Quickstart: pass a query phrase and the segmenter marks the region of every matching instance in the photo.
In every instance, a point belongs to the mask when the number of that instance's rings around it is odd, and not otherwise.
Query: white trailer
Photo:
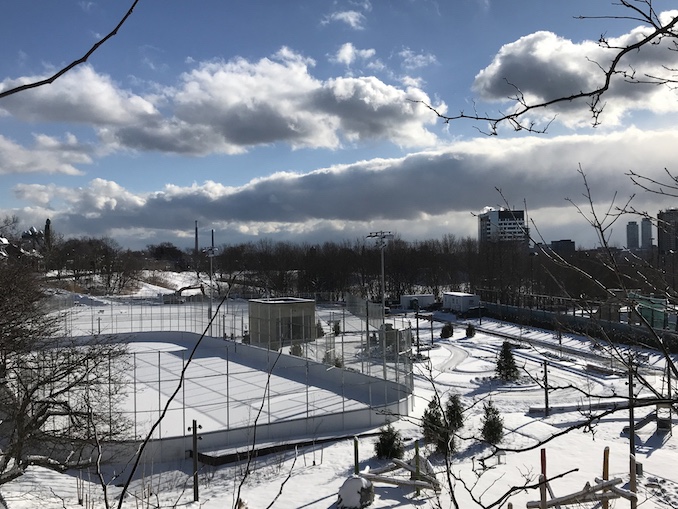
[[[405,295],[401,296],[400,301],[400,308],[407,310],[413,310],[418,307],[418,309],[422,309],[427,307],[435,303],[435,296],[432,294],[420,294],[416,295]],[[418,304],[418,306],[414,304]]]
[[[480,303],[480,298],[478,295],[461,292],[443,292],[443,309],[448,309],[453,312],[458,313],[462,313],[466,312],[470,309],[479,307]]]

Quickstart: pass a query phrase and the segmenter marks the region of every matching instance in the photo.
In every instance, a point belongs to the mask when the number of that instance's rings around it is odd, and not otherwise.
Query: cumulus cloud
[[[155,118],[121,127],[111,126],[100,131],[103,140],[114,147],[200,155],[215,153],[238,154],[257,146],[284,143],[294,148],[339,148],[344,141],[355,142],[361,140],[389,140],[401,146],[416,147],[429,146],[437,141],[435,136],[426,126],[435,124],[435,118],[427,109],[411,103],[410,99],[430,100],[422,90],[413,87],[403,90],[387,84],[375,78],[336,78],[323,81],[316,79],[310,71],[316,62],[287,48],[282,48],[276,55],[253,62],[240,58],[226,62],[220,61],[204,62],[182,76],[180,85],[167,93],[174,113],[172,117],[161,120]],[[347,49],[343,58],[367,57],[371,50],[351,51]]]
[[[0,111],[4,111],[21,120],[31,122],[67,122],[97,126],[128,125],[160,118],[159,114],[152,103],[140,96],[124,90],[108,76],[98,73],[89,64],[74,69],[64,75],[52,85],[39,87],[3,98]],[[24,84],[38,81],[45,76],[30,76],[12,80],[5,80],[0,83],[0,90],[12,88]]]
[[[357,79],[340,77],[321,81],[312,75],[315,61],[287,48],[282,48],[275,55],[255,61],[238,58],[228,61],[217,60],[195,64],[194,69],[181,75],[177,85],[160,90],[155,86],[150,94],[143,97],[125,90],[109,78],[86,66],[73,71],[51,85],[8,97],[3,101],[0,113],[33,122],[63,122],[93,126],[100,141],[110,150],[129,150],[193,155],[240,154],[258,146],[286,144],[294,148],[314,148],[337,149],[347,142],[352,143],[364,140],[389,140],[400,146],[415,147],[431,146],[438,140],[429,127],[437,122],[430,111],[408,101],[415,98],[431,103],[424,91],[413,85],[405,89],[392,86],[376,78]],[[346,44],[336,58],[348,63],[373,56],[373,50],[360,50]],[[2,87],[30,81],[33,77],[3,82]],[[438,104],[439,109],[445,110],[444,104]]]
[[[328,24],[332,22],[339,22],[348,25],[351,29],[358,30],[364,30],[366,19],[365,15],[358,11],[354,10],[348,10],[346,11],[335,11],[323,18],[322,24]]]
[[[83,174],[77,166],[92,163],[92,148],[79,142],[76,137],[71,134],[66,134],[63,140],[45,135],[35,135],[33,145],[25,147],[8,138],[0,135],[0,174],[24,173],[39,173],[75,175]]]
[[[315,238],[332,233],[348,236],[377,227],[397,231],[405,237],[416,238],[439,237],[445,233],[475,236],[477,225],[474,215],[485,205],[510,206],[522,208],[526,200],[531,217],[546,236],[546,241],[585,236],[588,229],[566,198],[580,203],[584,185],[576,169],[581,163],[597,203],[606,208],[613,196],[609,184],[613,180],[618,195],[625,198],[638,191],[624,174],[630,170],[637,170],[651,177],[661,177],[664,164],[678,140],[676,131],[643,132],[633,128],[623,132],[594,136],[571,135],[552,138],[486,139],[457,143],[445,149],[415,153],[402,158],[378,159],[321,169],[306,173],[283,172],[255,180],[240,187],[231,187],[211,181],[186,187],[172,185],[151,193],[134,193],[111,181],[96,179],[83,188],[27,185],[16,187],[15,192],[32,207],[53,207],[49,215],[62,232],[102,235],[114,230],[118,233],[142,229],[173,237],[178,229],[190,230],[194,218],[245,239],[264,234],[277,238]],[[656,196],[639,196],[632,203],[653,213],[663,205]]]
[[[356,60],[368,60],[374,57],[377,52],[373,49],[368,49],[362,50],[357,48],[351,43],[344,43],[339,49],[334,56],[330,57],[330,61],[350,67]]]
[[[608,68],[613,58],[618,52],[616,48],[631,45],[652,31],[644,26],[617,37],[608,39],[609,48],[594,41],[575,42],[546,31],[532,33],[502,47],[488,66],[476,75],[473,87],[482,100],[504,102],[520,93],[529,104],[546,101],[596,89],[604,84],[604,74],[602,70]],[[660,113],[677,112],[678,108],[674,92],[666,87],[630,83],[621,75],[615,75],[604,97],[605,107],[603,119],[606,125],[619,125],[628,111],[639,109]],[[628,53],[621,61],[617,69],[631,73],[638,79],[644,79],[646,75],[660,76],[676,66],[676,55],[668,40],[662,40],[660,44],[645,45],[640,51]],[[549,117],[557,112],[559,120],[572,127],[589,121],[586,101],[561,102],[544,111],[536,113]]]

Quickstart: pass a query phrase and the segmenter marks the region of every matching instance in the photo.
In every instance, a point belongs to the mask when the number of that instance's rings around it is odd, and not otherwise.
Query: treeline
[[[206,252],[180,248],[169,242],[148,245],[144,250],[123,249],[114,239],[103,237],[60,238],[55,236],[48,245],[31,238],[23,241],[25,250],[31,248],[41,253],[41,268],[57,279],[67,277],[87,289],[89,285],[107,293],[128,292],[144,270],[193,271],[204,279],[211,269],[217,289],[240,287],[247,294],[264,294],[273,296],[322,295],[339,298],[347,292],[379,301],[381,293],[381,247],[370,238],[312,244],[308,243],[276,242],[266,239],[253,242],[219,246],[211,258]],[[544,300],[544,295],[580,299],[607,300],[606,288],[634,288],[641,292],[675,283],[674,260],[641,258],[621,250],[615,253],[616,266],[600,262],[610,254],[593,250],[576,252],[563,259],[546,249],[508,242],[478,244],[476,239],[445,234],[439,239],[408,242],[397,236],[384,245],[384,265],[387,299],[398,301],[403,294],[432,293],[439,298],[445,290],[467,291],[480,294],[483,300],[531,307]]]

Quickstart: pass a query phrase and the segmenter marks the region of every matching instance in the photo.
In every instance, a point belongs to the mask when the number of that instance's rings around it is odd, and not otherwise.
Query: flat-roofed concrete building
[[[487,242],[508,241],[529,243],[529,233],[526,224],[526,213],[522,210],[510,210],[488,208],[478,215],[478,240],[480,243]]]
[[[315,300],[288,297],[267,299],[254,299],[249,301],[249,324],[250,344],[274,350],[278,349],[283,346],[310,341],[316,338],[315,305]]]

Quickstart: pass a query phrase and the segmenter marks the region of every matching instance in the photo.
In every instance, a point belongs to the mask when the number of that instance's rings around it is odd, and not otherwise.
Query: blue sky
[[[509,110],[507,79],[529,97],[548,98],[578,91],[601,81],[599,66],[610,56],[597,42],[602,33],[619,45],[633,38],[639,22],[598,17],[628,13],[609,1],[478,0],[298,1],[142,0],[120,32],[92,55],[91,59],[48,86],[0,99],[0,215],[17,214],[24,227],[41,227],[49,216],[55,231],[67,235],[109,236],[128,248],[166,241],[192,247],[194,221],[198,221],[205,243],[212,228],[218,244],[270,239],[309,242],[363,238],[373,230],[391,230],[407,240],[439,238],[446,234],[477,236],[475,214],[487,206],[525,207],[546,242],[570,237],[584,248],[596,245],[595,235],[569,200],[584,206],[580,165],[585,172],[602,213],[616,193],[621,206],[632,193],[635,208],[653,213],[674,204],[635,189],[626,175],[630,170],[658,177],[674,163],[678,133],[674,127],[678,96],[667,87],[626,86],[617,81],[607,97],[601,126],[593,128],[585,104],[568,104],[530,117],[539,123],[558,115],[545,134],[515,133],[506,125],[492,138],[481,133],[487,126],[466,119],[445,124],[417,101],[423,101],[450,115],[462,110],[493,113]],[[132,1],[25,1],[4,5],[0,34],[0,90],[45,77],[77,58],[115,26]],[[648,73],[664,65],[678,67],[677,54],[661,44],[631,57],[629,64]],[[613,228],[612,241],[623,247],[626,217]],[[654,1],[657,12],[671,8],[672,1]]]

